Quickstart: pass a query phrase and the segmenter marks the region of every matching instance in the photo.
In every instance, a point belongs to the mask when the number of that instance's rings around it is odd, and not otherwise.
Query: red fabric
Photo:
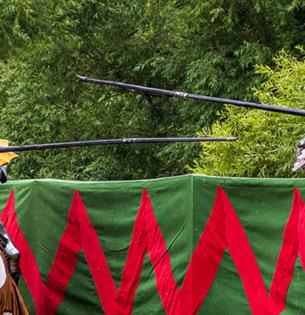
[[[129,248],[125,266],[123,270],[120,288],[118,289],[117,300],[117,304],[118,310],[117,314],[129,314],[133,311],[133,306],[134,296],[140,279],[140,275],[142,270],[143,261],[146,253],[147,245],[147,235],[145,227],[145,212],[147,205],[147,198],[143,197],[136,220],[135,221],[132,237]]]
[[[154,269],[156,280],[156,286],[165,310],[169,314],[180,314],[180,293],[173,274],[170,261],[170,258],[164,238],[155,218],[150,199],[146,190],[143,194],[143,199],[146,204],[146,209],[145,226],[147,234],[147,247],[152,265]]]
[[[56,255],[48,275],[47,282],[47,301],[46,299],[47,307],[47,314],[55,314],[58,307],[64,297],[64,291],[70,279],[74,272],[78,257],[81,247],[80,242],[76,239],[79,235],[79,228],[76,211],[77,207],[75,199],[73,199],[68,219],[68,223],[62,237],[61,237]]]
[[[148,192],[143,190],[142,200],[135,223],[120,286],[117,290],[97,234],[90,222],[86,209],[78,193],[75,193],[69,213],[68,223],[59,243],[57,252],[47,279],[47,285],[43,284],[35,258],[20,229],[14,207],[14,193],[10,194],[6,207],[0,217],[21,253],[20,263],[23,276],[33,296],[36,309],[38,315],[54,315],[64,296],[64,291],[75,269],[79,252],[83,250],[94,280],[104,312],[108,315],[127,315],[132,313],[134,297],[139,281],[145,255],[147,251],[155,271],[156,286],[161,298],[166,313],[172,315],[187,315],[196,314],[201,304],[207,295],[216,275],[226,247],[231,256],[242,280],[252,313],[256,315],[277,315],[285,308],[287,291],[292,278],[295,261],[299,252],[304,268],[305,266],[305,219],[304,204],[297,190],[294,191],[294,198],[291,215],[285,228],[282,247],[280,252],[269,295],[264,283],[262,276],[244,230],[228,198],[219,186],[212,212],[193,254],[181,289],[179,289],[174,278],[165,240],[155,218]]]
[[[74,214],[75,218],[78,222],[78,229],[79,227],[78,235],[75,233],[76,238],[72,241],[79,242],[82,248],[96,286],[99,297],[106,314],[113,314],[113,310],[115,309],[115,302],[116,288],[112,277],[103,251],[99,241],[97,233],[91,224],[84,205],[77,191],[74,196],[73,204],[70,213],[70,215]],[[60,262],[63,264],[66,262],[62,261]]]
[[[282,245],[270,289],[270,294],[272,298],[276,303],[280,309],[284,310],[286,305],[286,297],[293,274],[296,259],[300,250],[300,255],[305,248],[304,244],[300,244],[299,240],[303,239],[302,235],[305,231],[304,208],[304,204],[298,190],[295,188],[292,210],[284,231],[284,233]]]
[[[267,291],[260,271],[244,230],[227,196],[219,185],[213,210],[208,221],[197,246],[195,249],[182,286],[182,305],[183,309],[182,314],[196,314],[209,289],[213,282],[222,259],[225,249],[228,248],[228,251],[239,273],[244,286],[251,310],[253,315],[273,315],[278,314],[285,308],[286,302],[286,296],[293,273],[294,266],[298,253],[298,229],[302,221],[298,221],[304,217],[304,205],[299,194],[298,190],[294,190],[294,199],[292,207],[292,211],[285,229],[282,247],[279,256],[270,291],[270,297]],[[301,231],[305,232],[303,227]]]
[[[5,226],[13,242],[20,252],[20,267],[25,281],[32,295],[36,310],[38,315],[42,315],[46,314],[45,293],[45,289],[39,270],[35,257],[24,236],[19,226],[17,218],[15,211],[14,198],[14,192],[12,191],[9,196],[8,201],[0,217],[0,219]]]

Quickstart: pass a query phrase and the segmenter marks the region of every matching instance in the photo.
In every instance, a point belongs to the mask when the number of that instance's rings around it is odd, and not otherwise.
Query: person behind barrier
[[[29,315],[29,314],[19,290],[17,285],[20,276],[19,263],[19,252],[12,242],[2,222],[0,220],[0,315]]]

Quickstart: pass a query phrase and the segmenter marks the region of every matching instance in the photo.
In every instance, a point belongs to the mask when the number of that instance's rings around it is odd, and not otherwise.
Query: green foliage
[[[301,174],[292,174],[291,170],[295,159],[295,150],[297,142],[305,136],[304,117],[290,116],[277,113],[264,112],[256,110],[247,110],[228,107],[228,111],[225,117],[221,116],[219,120],[211,129],[211,136],[227,135],[234,135],[239,138],[238,142],[218,144],[207,144],[202,147],[201,155],[196,161],[193,169],[194,173],[202,173],[215,175],[265,177],[288,177],[297,176]],[[261,102],[296,108],[305,109],[305,97],[304,93],[305,79],[305,52],[299,48],[299,54],[303,56],[300,60],[282,50],[273,60],[273,67],[261,65],[257,67],[257,72],[265,78],[265,82],[257,89],[255,94]]]
[[[1,137],[10,139],[13,144],[52,142],[104,138],[164,136],[193,136],[201,129],[208,127],[218,118],[216,114],[221,106],[163,98],[153,98],[146,101],[145,97],[105,87],[75,84],[76,74],[204,94],[235,98],[253,98],[251,90],[262,80],[254,71],[254,65],[258,63],[269,64],[273,53],[282,48],[290,49],[297,44],[305,44],[304,5],[299,0],[284,4],[274,0],[263,1],[227,0],[182,1],[178,0],[139,1],[55,0],[46,1],[36,0],[0,0],[0,111],[2,122],[0,129]],[[174,175],[184,173],[186,167],[199,153],[200,145],[140,145],[52,151],[41,153],[23,153],[12,166],[11,175],[16,178],[50,177],[94,180],[143,178]]]

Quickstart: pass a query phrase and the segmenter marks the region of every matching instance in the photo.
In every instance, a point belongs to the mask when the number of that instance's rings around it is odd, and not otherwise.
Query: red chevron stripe
[[[295,188],[292,210],[284,231],[284,233],[282,245],[270,289],[270,297],[277,305],[280,310],[284,310],[286,305],[286,297],[293,274],[296,260],[300,249],[304,250],[304,246],[299,246],[299,239],[302,232],[304,235],[305,229],[300,230],[300,227],[304,226],[305,221],[304,218],[304,204],[298,190]]]
[[[304,225],[304,204],[297,189],[294,192],[294,198],[291,213],[287,224],[285,228],[283,242],[274,275],[269,295],[265,287],[263,279],[255,258],[243,228],[228,198],[222,189],[219,186],[213,210],[197,246],[194,251],[191,261],[186,273],[181,292],[183,309],[182,314],[196,314],[202,302],[205,298],[218,270],[225,248],[227,248],[238,271],[244,286],[251,310],[253,315],[273,315],[278,314],[285,309],[286,303],[286,297],[293,274],[294,267],[299,248],[298,243],[298,227]],[[304,233],[305,229],[300,229]]]
[[[20,267],[25,281],[32,295],[36,310],[37,314],[40,315],[46,314],[45,293],[45,287],[41,277],[37,263],[35,257],[24,236],[19,226],[17,218],[15,211],[14,198],[14,192],[12,191],[9,196],[8,201],[0,217],[0,219],[5,226],[11,238],[15,245],[20,251]]]
[[[58,250],[49,274],[46,286],[42,282],[34,256],[19,227],[14,209],[14,198],[12,193],[0,218],[4,221],[13,240],[21,251],[21,268],[26,282],[29,287],[34,299],[37,314],[55,314],[58,307],[64,297],[64,291],[74,271],[79,251],[82,249],[91,271],[104,312],[108,315],[126,315],[132,313],[134,297],[139,281],[145,254],[148,252],[155,272],[156,284],[166,313],[174,315],[196,314],[208,293],[210,287],[213,282],[222,259],[224,251],[227,247],[243,282],[252,313],[256,315],[277,315],[285,308],[287,291],[292,278],[295,261],[300,250],[301,260],[304,266],[305,256],[304,236],[305,230],[305,214],[303,202],[297,190],[295,190],[292,211],[285,229],[282,247],[279,257],[269,295],[266,288],[260,271],[244,230],[228,198],[219,186],[212,212],[197,246],[194,251],[181,290],[177,285],[173,275],[169,256],[164,238],[155,218],[148,193],[144,191],[138,214],[136,219],[126,262],[122,275],[121,286],[117,291],[96,232],[90,222],[84,205],[78,193],[76,192],[70,209],[68,223],[65,231],[59,242]]]
[[[78,258],[78,255],[81,249],[81,244],[79,240],[79,224],[74,210],[76,207],[74,198],[69,212],[68,223],[63,235],[60,240],[56,255],[51,267],[51,269],[48,274],[46,292],[47,315],[55,314],[58,307],[64,298],[64,292],[67,285],[75,270]]]

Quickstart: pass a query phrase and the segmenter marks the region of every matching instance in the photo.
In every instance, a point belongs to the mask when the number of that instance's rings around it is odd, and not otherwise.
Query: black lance
[[[235,100],[223,98],[200,95],[177,91],[163,89],[157,88],[147,87],[139,85],[129,84],[124,83],[115,81],[103,80],[91,78],[85,76],[77,75],[77,79],[79,82],[83,82],[99,84],[117,87],[127,89],[127,90],[139,92],[145,95],[165,96],[176,97],[186,99],[196,100],[210,102],[212,103],[229,104],[242,107],[251,108],[262,110],[282,113],[299,116],[305,116],[305,110],[294,108],[278,106],[266,104],[262,104],[240,100]]]
[[[215,137],[217,138],[209,137],[171,137],[167,138],[166,137],[162,138],[130,138],[108,139],[104,139],[81,141],[60,142],[56,143],[32,144],[26,145],[0,147],[0,153],[11,152],[33,151],[51,149],[57,149],[75,147],[82,147],[104,145],[127,144],[139,144],[166,143],[170,143],[187,142],[185,143],[194,142],[224,142],[235,141],[238,139],[235,137]]]

